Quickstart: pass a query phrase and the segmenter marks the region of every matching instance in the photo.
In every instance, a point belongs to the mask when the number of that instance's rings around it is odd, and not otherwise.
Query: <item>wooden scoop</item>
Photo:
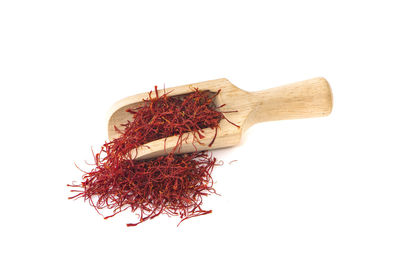
[[[196,143],[197,151],[215,149],[233,146],[239,143],[242,135],[249,127],[258,122],[317,117],[329,115],[332,109],[332,96],[330,86],[324,78],[317,78],[256,92],[247,92],[235,86],[226,79],[220,79],[202,82],[166,89],[170,96],[183,95],[191,92],[195,88],[216,92],[221,89],[220,94],[214,99],[217,106],[225,104],[221,111],[238,111],[230,113],[225,113],[225,117],[240,127],[236,127],[225,120],[220,121],[217,137],[211,147],[207,146],[214,139],[215,129],[203,129],[205,138],[201,140],[204,145]],[[110,140],[118,137],[119,133],[115,131],[114,125],[118,127],[132,118],[132,114],[125,111],[130,108],[135,108],[143,104],[142,100],[148,97],[148,93],[141,93],[121,100],[114,104],[110,111],[108,123],[108,133]],[[166,138],[153,141],[138,149],[136,159],[146,159],[168,154],[176,146],[178,139],[177,135]],[[192,133],[186,133],[189,138],[187,143],[183,143],[179,153],[195,152]]]

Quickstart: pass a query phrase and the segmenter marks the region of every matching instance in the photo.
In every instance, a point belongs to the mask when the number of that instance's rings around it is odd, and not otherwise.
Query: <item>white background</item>
[[[0,93],[1,128],[0,273],[185,273],[400,273],[400,183],[399,166],[400,70],[399,9],[393,1],[198,1],[0,1]],[[213,209],[213,214],[189,220],[177,228],[178,219],[163,216],[134,228],[127,228],[125,224],[136,219],[131,213],[104,220],[86,202],[68,200],[69,189],[65,186],[83,175],[73,166],[91,160],[91,145],[96,150],[106,139],[106,113],[114,101],[136,93],[149,91],[155,84],[168,87],[224,77],[245,90],[255,91],[319,76],[327,77],[334,94],[334,112],[327,118],[273,122],[255,125],[247,133],[240,146],[214,153],[227,164],[215,170],[216,190],[223,195],[206,198],[205,208]]]

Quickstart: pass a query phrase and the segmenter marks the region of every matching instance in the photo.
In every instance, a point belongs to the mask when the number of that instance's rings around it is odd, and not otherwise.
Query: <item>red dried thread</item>
[[[95,168],[83,175],[83,182],[79,185],[70,185],[77,194],[69,199],[84,198],[98,211],[105,208],[113,210],[113,214],[104,218],[106,219],[128,209],[139,214],[139,222],[126,225],[133,226],[164,213],[173,216],[179,216],[181,221],[194,217],[211,213],[211,210],[205,210],[201,208],[203,197],[215,192],[211,175],[212,170],[216,163],[216,159],[205,152],[177,155],[172,153],[168,155],[148,160],[136,160],[129,157],[131,151],[148,142],[175,135],[180,137],[187,132],[193,132],[198,143],[202,137],[202,128],[213,128],[217,131],[220,120],[225,118],[223,114],[212,101],[218,93],[210,96],[211,92],[195,89],[188,95],[176,97],[168,97],[165,93],[160,97],[156,86],[155,91],[156,96],[152,98],[152,92],[139,108],[126,110],[133,115],[132,120],[122,125],[122,129],[115,128],[121,135],[117,138],[103,145],[100,152],[94,156],[95,160]],[[179,148],[184,140],[180,138],[175,148]]]
[[[223,106],[216,107],[212,100],[220,93],[212,93],[194,88],[193,92],[183,96],[168,97],[166,93],[160,96],[156,86],[155,89],[155,97],[151,97],[153,92],[149,92],[149,98],[143,101],[143,106],[133,109],[126,110],[133,115],[132,120],[121,125],[123,129],[115,128],[117,132],[121,133],[121,137],[105,144],[102,149],[106,154],[105,159],[112,160],[121,156],[129,154],[131,151],[146,143],[156,140],[171,136],[181,136],[187,132],[193,132],[197,143],[203,138],[202,129],[207,128],[213,128],[217,131],[219,121],[225,118],[223,112],[217,110]],[[180,137],[177,148],[185,141]]]

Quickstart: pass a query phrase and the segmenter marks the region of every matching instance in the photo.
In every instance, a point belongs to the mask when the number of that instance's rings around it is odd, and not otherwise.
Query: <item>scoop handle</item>
[[[282,120],[305,118],[317,117],[329,115],[332,110],[332,94],[330,86],[326,79],[322,78],[315,78],[282,86],[261,91],[252,93],[256,108],[255,107],[251,115],[251,124],[267,121]]]

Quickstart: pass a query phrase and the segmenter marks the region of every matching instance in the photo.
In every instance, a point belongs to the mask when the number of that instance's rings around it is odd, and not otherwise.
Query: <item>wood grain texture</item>
[[[221,90],[220,94],[215,99],[216,105],[226,104],[222,111],[238,110],[237,112],[224,114],[229,120],[240,126],[240,128],[235,127],[225,120],[221,121],[217,137],[212,147],[208,147],[214,136],[216,130],[204,129],[205,138],[201,140],[205,145],[195,144],[196,148],[192,144],[192,134],[187,132],[188,142],[181,145],[180,153],[194,152],[197,147],[198,151],[222,148],[236,145],[240,142],[242,134],[251,126],[256,123],[268,121],[307,118],[325,116],[330,114],[332,110],[332,93],[328,82],[323,78],[316,78],[256,92],[247,92],[235,86],[227,78],[213,80],[165,89],[170,92],[168,96],[175,96],[190,93],[194,87],[204,90],[216,91]],[[118,126],[131,118],[131,114],[127,113],[127,109],[140,106],[143,99],[147,98],[148,93],[141,93],[121,100],[114,104],[110,110],[108,122],[108,132],[110,140],[118,137],[118,133],[114,130],[114,125]],[[165,139],[153,141],[138,149],[136,157],[142,160],[167,154],[175,147],[178,140],[178,136],[172,136]]]

